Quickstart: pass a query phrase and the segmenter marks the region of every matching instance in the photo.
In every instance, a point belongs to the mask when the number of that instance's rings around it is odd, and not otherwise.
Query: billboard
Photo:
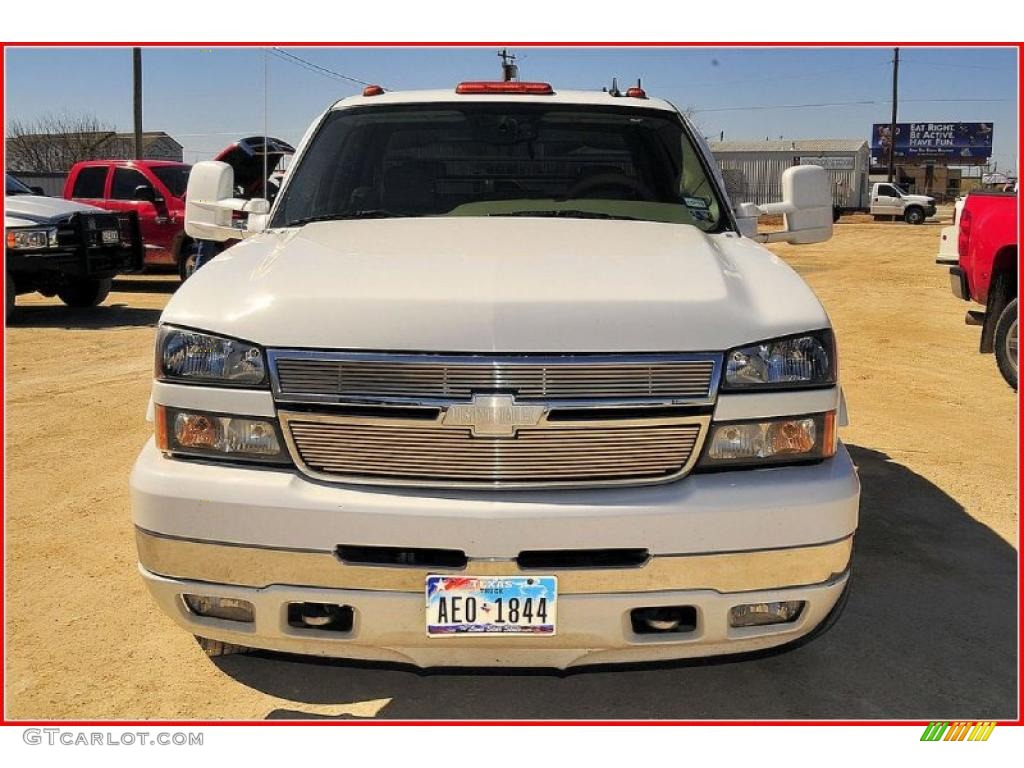
[[[946,123],[928,122],[924,123],[897,123],[894,147],[894,156],[901,159],[942,161],[952,164],[984,163],[992,154],[993,123],[976,122],[954,122]],[[889,146],[892,139],[890,123],[872,125],[871,154],[879,161],[884,162],[888,159]]]

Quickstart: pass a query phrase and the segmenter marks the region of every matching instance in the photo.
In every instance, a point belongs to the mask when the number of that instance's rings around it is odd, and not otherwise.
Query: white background
[[[247,41],[289,44],[318,41],[567,42],[649,41],[732,42],[878,42],[1009,41],[1022,39],[1022,26],[996,5],[974,14],[960,2],[897,3],[761,2],[632,2],[614,5],[520,1],[516,2],[314,3],[250,2],[239,4],[181,1],[169,3],[104,2],[100,13],[92,2],[5,3],[1,36],[9,42],[214,42]],[[691,766],[708,764],[770,766],[863,766],[872,756],[881,766],[986,764],[1023,754],[1021,729],[998,725],[987,742],[921,743],[922,726],[830,726],[542,727],[246,727],[195,728],[182,726],[89,727],[70,731],[204,731],[204,747],[70,746],[27,745],[19,725],[0,731],[0,751],[7,765],[43,764],[176,766],[254,762],[261,765],[302,763],[335,766],[502,764],[503,760],[545,768],[549,765]],[[243,98],[225,79],[225,98]]]

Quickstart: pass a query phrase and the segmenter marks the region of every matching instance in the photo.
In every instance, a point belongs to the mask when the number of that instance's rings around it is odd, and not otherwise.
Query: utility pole
[[[140,47],[133,47],[132,51],[133,59],[133,101],[134,123],[134,159],[143,159],[142,130],[142,59]]]
[[[507,52],[507,49],[503,49],[497,54],[501,58],[502,76],[502,81],[508,82],[518,79],[518,67],[516,64],[516,54]]]
[[[899,49],[897,46],[894,50],[892,85],[892,109],[890,127],[890,138],[888,158],[888,175],[887,179],[890,184],[895,180],[895,149],[897,126],[898,86],[899,54]]]

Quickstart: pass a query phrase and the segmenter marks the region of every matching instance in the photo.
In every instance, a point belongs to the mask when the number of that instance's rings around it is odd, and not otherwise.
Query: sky
[[[697,126],[708,138],[744,139],[869,138],[873,122],[889,122],[892,48],[517,48],[521,79],[548,81],[562,88],[600,89],[615,76],[623,87],[640,77],[647,92],[694,111]],[[240,136],[262,134],[267,101],[269,134],[296,144],[317,114],[338,99],[358,92],[363,87],[338,75],[397,89],[448,87],[467,79],[499,79],[497,51],[489,48],[280,48],[278,52],[257,48],[147,48],[143,49],[144,130],[163,130],[183,144],[187,163],[210,158]],[[1016,51],[1008,48],[901,48],[899,122],[994,122],[994,160],[1002,172],[1018,169]],[[29,120],[48,112],[89,113],[125,132],[132,128],[131,51],[127,48],[8,48],[6,54],[5,118]],[[269,89],[265,90],[265,71],[269,73]]]

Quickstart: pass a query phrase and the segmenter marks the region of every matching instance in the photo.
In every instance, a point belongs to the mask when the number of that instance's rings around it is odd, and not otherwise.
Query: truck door
[[[108,166],[104,165],[88,165],[79,168],[70,193],[65,192],[65,197],[76,202],[105,208],[105,200]]]
[[[902,197],[896,188],[889,184],[878,184],[874,189],[871,202],[870,212],[875,215],[892,215],[899,216],[903,214],[903,206]]]
[[[114,167],[110,198],[105,207],[112,210],[137,211],[145,250],[145,263],[172,265],[176,263],[173,245],[181,224],[172,220],[165,200],[153,182],[138,169],[125,167]]]

